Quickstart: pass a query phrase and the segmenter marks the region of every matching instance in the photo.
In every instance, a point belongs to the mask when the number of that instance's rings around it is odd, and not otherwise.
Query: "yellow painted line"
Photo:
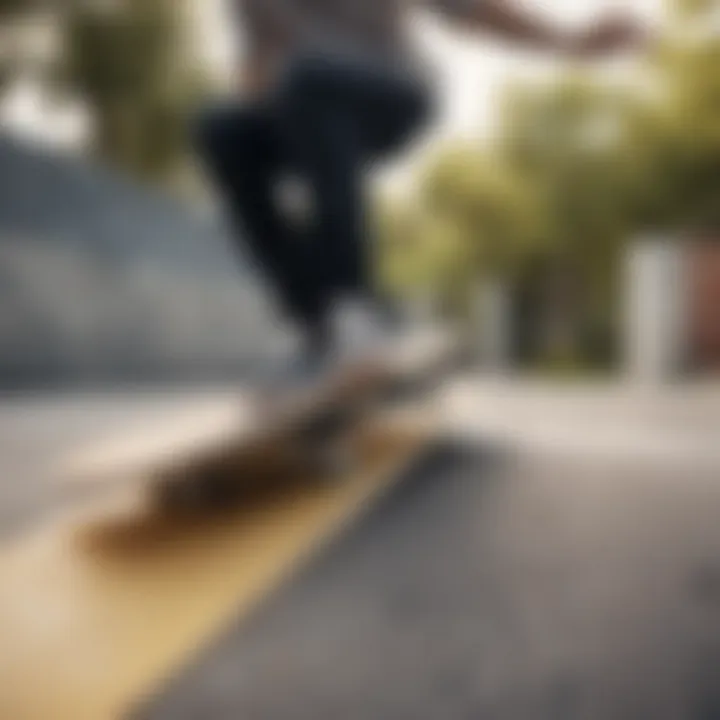
[[[249,612],[301,562],[335,534],[392,481],[423,445],[423,437],[405,437],[374,451],[363,470],[332,484],[313,484],[249,506],[229,516],[180,521],[160,520],[141,513],[135,503],[116,502],[74,518],[66,518],[0,552],[0,718],[11,720],[116,720],[138,701],[155,691],[229,623]]]

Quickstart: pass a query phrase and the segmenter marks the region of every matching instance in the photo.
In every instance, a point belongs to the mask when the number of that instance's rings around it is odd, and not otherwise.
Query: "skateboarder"
[[[372,284],[365,183],[371,166],[401,150],[432,118],[433,96],[430,74],[410,47],[405,30],[414,7],[423,6],[465,30],[485,31],[522,46],[579,57],[594,57],[626,47],[640,38],[637,25],[618,15],[602,18],[580,31],[568,32],[521,8],[516,0],[234,0],[231,7],[244,36],[246,50],[239,97],[223,107],[205,110],[198,122],[195,135],[199,151],[251,256],[273,288],[284,311],[300,327],[306,342],[304,370],[318,369],[342,336],[337,330],[338,318],[358,318],[382,337],[383,304]],[[284,209],[277,192],[287,177],[300,178],[311,192],[310,216],[297,217]]]

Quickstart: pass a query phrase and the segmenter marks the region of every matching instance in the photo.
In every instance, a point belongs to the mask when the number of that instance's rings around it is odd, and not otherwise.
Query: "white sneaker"
[[[422,374],[432,367],[440,367],[448,363],[457,350],[458,333],[450,325],[427,322],[390,321],[369,302],[352,302],[337,309],[335,333],[340,350],[340,362],[354,362],[361,361],[380,362],[398,374],[404,376]]]
[[[398,340],[399,329],[389,325],[370,302],[357,300],[345,302],[337,307],[334,316],[334,332],[339,358],[341,363],[381,359],[391,352]]]

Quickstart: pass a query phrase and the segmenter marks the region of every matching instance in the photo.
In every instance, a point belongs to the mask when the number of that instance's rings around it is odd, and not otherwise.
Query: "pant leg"
[[[365,194],[365,184],[369,164],[393,150],[397,150],[420,124],[427,110],[426,99],[418,86],[408,79],[367,62],[352,58],[331,57],[315,54],[296,58],[279,86],[275,102],[279,128],[297,164],[310,181],[316,201],[317,225],[312,251],[317,282],[328,301],[343,291],[367,293],[371,286],[371,266],[367,222],[368,209]]]
[[[349,108],[311,87],[306,77],[294,72],[280,88],[276,100],[278,123],[299,171],[308,183],[312,192],[314,213],[310,253],[313,260],[314,282],[329,305],[343,289],[356,288],[364,284],[367,271],[367,262],[362,241],[364,235],[363,168],[363,151],[359,125]]]
[[[306,246],[301,242],[276,206],[274,199],[274,188],[287,166],[287,159],[271,115],[262,106],[248,107],[230,105],[205,111],[197,121],[195,137],[200,154],[221,194],[238,234],[249,250],[251,256],[277,293],[285,311],[301,322],[308,322],[317,314],[319,302],[314,285],[306,276],[305,270],[308,260],[304,252]]]

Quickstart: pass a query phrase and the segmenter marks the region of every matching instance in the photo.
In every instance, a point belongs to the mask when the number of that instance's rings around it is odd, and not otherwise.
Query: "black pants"
[[[245,106],[237,104],[205,111],[198,122],[196,136],[198,148],[242,239],[253,258],[277,292],[286,312],[300,323],[315,323],[341,294],[370,292],[370,245],[368,238],[365,180],[370,164],[402,148],[428,117],[429,99],[420,83],[409,76],[383,68],[371,60],[309,53],[296,59],[263,102]],[[313,213],[309,225],[294,225],[276,202],[277,184],[286,174],[298,174],[311,190]]]

